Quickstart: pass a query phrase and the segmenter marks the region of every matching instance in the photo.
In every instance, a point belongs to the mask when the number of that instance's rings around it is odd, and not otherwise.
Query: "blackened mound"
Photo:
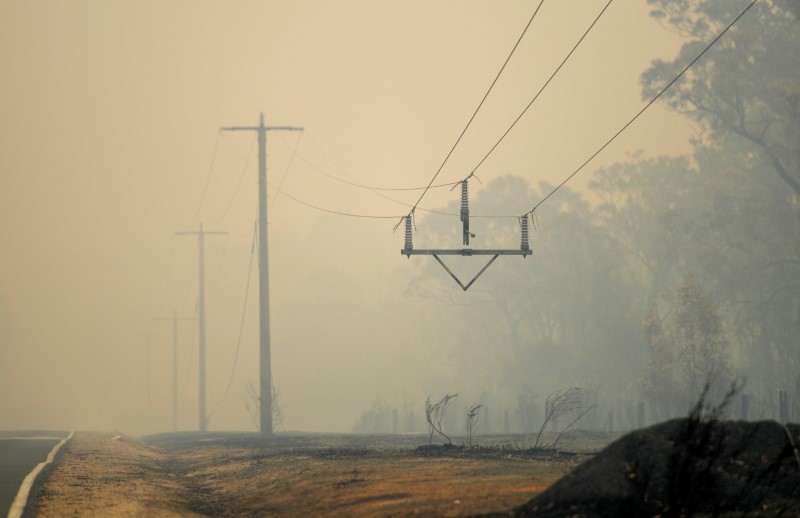
[[[800,446],[800,425],[785,426],[773,421],[755,422],[705,421],[686,417],[627,434],[616,441],[537,497],[513,512],[517,516],[557,517],[568,516],[740,516],[745,514],[761,516],[800,516],[800,463],[795,446]]]

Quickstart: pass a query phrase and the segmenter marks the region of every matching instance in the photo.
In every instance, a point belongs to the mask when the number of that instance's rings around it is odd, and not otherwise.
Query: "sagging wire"
[[[193,227],[197,221],[206,195],[211,175],[213,171],[219,145],[221,131],[219,131],[216,139],[213,152],[211,161],[199,203],[192,222],[188,227]]]
[[[324,151],[318,143],[314,142],[315,146],[344,174],[353,181],[346,180],[327,171],[315,164],[298,152],[296,152],[297,158],[299,159],[315,171],[337,182],[347,185],[361,188],[373,191],[413,191],[424,190],[426,186],[412,187],[381,187],[368,185],[363,183],[355,177],[343,169],[330,158],[329,154]],[[431,185],[430,188],[440,188],[455,185],[459,181],[450,182]],[[278,137],[285,146],[291,149],[289,145],[282,136],[278,135]],[[403,203],[391,198],[385,198],[398,203]]]
[[[274,206],[278,197],[278,194],[282,193],[281,188],[289,173],[294,159],[297,154],[297,149],[303,136],[304,132],[300,132],[300,134],[298,137],[292,150],[292,154],[290,157],[283,175],[282,176],[277,189],[277,194],[273,196],[267,209],[268,213]]]
[[[473,169],[470,175],[474,173],[494,151],[539,97],[541,94],[566,63],[581,43],[586,37],[602,16],[610,5],[613,0],[609,0],[605,6],[600,12],[575,45],[528,104],[514,121],[487,153]]]
[[[257,234],[257,219],[253,227],[253,234],[251,246],[251,251],[246,284],[242,313],[236,347],[234,359],[227,385],[222,398],[216,402],[218,406],[222,404],[228,396],[233,380],[239,356],[243,333],[251,280],[252,268],[258,239]],[[208,417],[210,419],[214,412],[213,410]]]
[[[254,133],[246,156],[244,159],[244,165],[237,181],[237,183],[233,193],[222,215],[218,218],[217,223],[221,223],[227,215],[232,206],[235,199],[239,191],[242,181],[247,170],[250,166],[250,159],[254,145],[257,139]],[[226,132],[221,132],[228,138]],[[238,149],[235,148],[238,154]]]
[[[529,213],[533,213],[536,209],[583,169],[589,163],[609,145],[652,105],[698,61],[711,47],[749,11],[758,0],[753,0],[750,4],[723,29],[694,59],[690,62],[638,112],[619,130],[597,150],[571,174],[533,207]]]
[[[412,208],[410,214],[412,214],[444,167],[470,126],[506,67],[539,11],[545,0],[540,1],[522,32],[505,61],[464,128],[434,175],[428,185]]]
[[[461,182],[465,182],[474,177],[481,183],[480,179],[475,174],[477,170],[488,158],[511,131],[531,107],[563,67],[587,36],[609,7],[613,0],[609,0],[606,4],[576,43],[527,105],[512,123],[509,127],[472,170]]]

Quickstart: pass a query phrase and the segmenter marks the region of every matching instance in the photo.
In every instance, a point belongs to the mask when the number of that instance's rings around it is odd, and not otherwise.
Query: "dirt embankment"
[[[268,439],[239,435],[211,437],[192,435],[177,438],[169,436],[144,443],[95,433],[78,433],[43,487],[36,505],[38,516],[261,516],[265,515],[392,516],[415,514],[443,516],[463,516],[515,508],[539,493],[587,458],[582,455],[540,456],[514,450],[490,449],[416,449],[404,443],[400,448],[383,438],[379,446],[360,437],[279,437]]]
[[[517,516],[555,517],[570,516],[590,517],[599,516],[800,516],[800,425],[790,424],[785,426],[773,421],[755,422],[705,421],[689,418],[670,421],[625,435],[531,501],[515,510]]]

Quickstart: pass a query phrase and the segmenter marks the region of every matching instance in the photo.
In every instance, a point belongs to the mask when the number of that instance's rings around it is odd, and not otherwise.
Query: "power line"
[[[420,188],[378,188],[365,185],[338,165],[328,154],[315,140],[311,134],[310,136],[311,140],[324,155],[344,174],[353,180],[358,183],[352,184],[341,179],[325,171],[308,161],[298,153],[298,156],[311,168],[324,175],[346,184],[354,185],[368,189],[375,195],[399,205],[410,208],[411,204],[393,198],[380,191],[403,191],[424,189],[424,187]],[[458,214],[450,213],[446,213],[439,211],[420,208],[419,210],[447,215],[458,216]],[[440,184],[432,186],[432,188],[443,187],[452,187],[459,182],[451,182],[453,183]],[[288,144],[279,136],[279,137],[288,148]]]
[[[344,216],[371,219],[395,219],[402,216],[396,215],[387,216],[381,215],[372,215],[352,213],[343,212],[325,208],[317,206],[299,199],[283,191],[281,191],[274,185],[272,183],[268,183],[268,185],[290,199],[302,205],[324,212]]]
[[[533,214],[537,208],[576,175],[609,145],[656,101],[676,82],[734,25],[747,13],[758,0],[753,0],[750,4],[735,18],[687,65],[655,96],[618,131],[580,166],[530,210],[525,214]],[[488,157],[511,130],[540,95],[544,89],[563,66],[610,5],[613,0],[608,2],[570,52],[532,100],[498,141],[472,171],[469,176],[473,176],[475,171]],[[491,215],[487,216],[470,216],[481,218],[504,218],[519,217],[516,215]],[[441,211],[427,210],[429,212],[455,216],[459,215]],[[410,212],[413,213],[422,197],[422,195]]]
[[[184,395],[183,401],[185,402],[192,379],[191,380],[192,363],[194,359],[195,348],[193,347],[194,341],[197,335],[197,330],[198,326],[192,326],[192,332],[189,343],[190,345],[190,353],[189,360],[186,365],[186,369]],[[193,317],[196,321],[198,319],[199,311],[199,297],[195,302]]]
[[[351,212],[347,212],[321,207],[290,194],[268,180],[267,184],[273,189],[293,201],[309,208],[335,215],[369,219],[389,219],[402,217],[401,215],[393,216],[388,216],[369,214],[362,214]],[[416,210],[442,216],[451,216],[460,217],[458,213],[420,207],[416,207]],[[249,158],[244,155],[230,140],[228,140],[236,153],[242,160],[246,169],[254,170],[254,166],[250,162]],[[375,194],[383,198],[399,205],[410,208],[412,205],[390,197],[380,192],[375,192]],[[469,216],[475,218],[487,218],[491,219],[512,218],[516,218],[520,215],[478,215]],[[451,187],[460,182],[454,182],[440,185]],[[308,165],[314,166],[303,159]],[[288,148],[288,143],[283,142]],[[300,157],[299,152],[296,156]],[[346,174],[345,170],[341,170]],[[369,189],[372,188],[364,186]]]
[[[189,227],[193,227],[196,222],[197,222],[206,194],[210,179],[214,166],[220,139],[220,132],[218,132],[217,137],[215,143],[211,161],[208,172],[206,177],[204,186],[199,204],[192,221]]]
[[[281,190],[271,182],[267,182],[269,186],[281,194],[298,203],[307,207],[324,212],[333,214],[343,216],[371,219],[395,219],[403,217],[402,215],[376,215],[352,213],[334,210],[318,206],[295,197],[286,192]],[[520,216],[516,215],[474,215],[470,217],[483,218],[516,218]],[[459,214],[435,210],[431,209],[419,208],[419,210],[435,214],[451,216],[459,216]]]
[[[296,152],[297,157],[303,162],[317,172],[333,180],[343,184],[361,188],[373,191],[415,191],[427,189],[425,186],[413,187],[380,187],[367,185],[359,181],[351,175],[342,170],[343,173],[354,181],[349,181],[339,177],[321,168],[313,163],[298,152]],[[459,182],[451,182],[447,183],[443,183],[429,186],[431,188],[451,187]],[[282,137],[279,137],[288,148],[289,146]]]
[[[270,182],[266,183],[277,192],[302,205],[323,212],[343,216],[370,219],[389,219],[403,217],[400,215],[392,216],[363,214],[340,211],[319,206],[303,200],[286,192],[279,187]],[[460,214],[420,207],[416,207],[417,210],[434,214],[459,217]],[[473,215],[470,217],[495,219],[506,218],[517,218],[519,215]],[[231,144],[237,154],[245,163],[245,167],[251,169],[255,168],[231,141]],[[410,208],[412,205],[392,198],[380,192],[375,192],[375,194],[393,202]],[[452,186],[460,182],[448,184],[441,184]]]
[[[281,193],[281,188],[288,175],[295,157],[297,154],[297,148],[303,135],[303,132],[301,132],[298,137],[292,150],[292,155],[291,155],[277,188],[278,194]],[[273,196],[267,211],[274,210],[274,205],[277,199],[277,194]],[[278,135],[283,143],[283,138],[278,133]]]
[[[752,2],[711,41],[691,62],[682,69],[680,73],[676,76],[616,133],[581,165],[563,181],[532,208],[528,213],[531,214],[543,203],[577,174],[592,160],[599,154],[609,145],[624,131],[676,82],[741,18],[758,0],[752,0]]]
[[[161,301],[161,306],[159,310],[159,314],[162,313],[165,305],[166,297],[169,287],[171,283],[173,268],[173,263],[175,247],[175,236],[173,233],[171,242],[168,263],[168,267],[166,279],[162,291],[160,299]]]
[[[244,165],[237,181],[237,183],[233,193],[222,215],[218,220],[218,223],[222,221],[228,213],[237,195],[246,171],[247,171],[249,164],[250,157],[252,154],[252,150],[256,140],[255,134],[252,138],[250,146],[247,153],[247,157],[244,161]]]
[[[502,73],[537,14],[544,1],[545,0],[541,0],[508,56],[488,89],[482,99],[454,144],[446,156],[444,160],[432,178],[428,185],[410,211],[409,215],[413,214],[418,205],[442,170],[469,127]]]
[[[295,197],[283,191],[278,191],[283,195],[296,202],[307,207],[324,212],[333,214],[343,216],[371,219],[399,219],[405,215],[376,215],[352,213],[345,212],[329,209],[312,204]],[[518,218],[520,215],[472,215],[469,217],[476,218],[499,219],[512,218]],[[450,216],[460,216],[460,214],[422,208],[418,210],[434,214]],[[274,184],[268,183],[274,189],[278,190]]]
[[[467,178],[473,176],[475,172],[493,152],[510,132],[539,97],[544,90],[558,73],[605,12],[613,0],[609,0],[605,6],[600,12],[575,45],[570,51],[532,99],[510,126],[475,167],[471,171]]]
[[[724,29],[674,78],[631,119],[580,166],[530,210],[528,213],[532,213],[544,202],[576,175],[620,135],[679,79],[759,0],[754,0]],[[500,143],[532,105],[564,65],[609,7],[613,0],[609,0],[575,45],[530,102],[487,154],[475,167],[469,176],[473,176],[475,172]],[[394,216],[372,216],[351,214],[325,209],[302,201],[287,194],[290,199],[307,206],[322,211],[346,216],[388,218]],[[438,214],[452,216],[458,216],[458,214],[420,208],[417,206],[445,164],[443,163],[424,192],[412,207],[410,214],[418,208],[425,211]],[[471,217],[496,218],[507,218],[518,217],[518,215],[488,215]],[[541,6],[541,2],[525,29],[526,30]],[[455,147],[455,145],[444,161],[446,162]],[[466,131],[466,127],[459,137],[459,141]],[[507,63],[507,59],[500,71],[501,73]],[[392,201],[398,201],[387,197]],[[309,163],[311,167],[316,167]]]
[[[227,385],[221,400],[217,401],[217,405],[221,405],[227,397],[231,388],[238,360],[243,333],[244,326],[251,279],[253,260],[255,253],[257,234],[257,222],[254,223],[253,234],[249,264],[242,313],[233,363]],[[213,413],[209,415],[209,419]]]

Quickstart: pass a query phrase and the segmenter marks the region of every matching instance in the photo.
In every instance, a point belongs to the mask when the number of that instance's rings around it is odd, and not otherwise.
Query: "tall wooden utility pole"
[[[177,330],[178,320],[194,320],[193,318],[187,317],[178,318],[177,314],[177,310],[174,310],[172,317],[160,317],[155,320],[172,320],[172,339],[172,357],[173,355],[172,364],[172,430],[173,432],[177,430],[177,420],[178,380],[177,341],[178,332]]]
[[[204,263],[205,235],[210,235],[227,234],[227,232],[214,232],[204,231],[202,223],[200,222],[199,231],[195,232],[191,231],[179,232],[174,233],[177,235],[197,235],[199,248],[198,257],[199,261],[198,266],[199,293],[198,298],[198,324],[199,346],[199,427],[199,431],[207,431],[206,396],[206,355],[205,332],[205,294],[204,271],[205,267]]]
[[[260,113],[259,126],[241,127],[223,127],[223,131],[257,131],[259,156],[258,171],[258,189],[259,211],[258,237],[259,249],[259,289],[260,355],[260,387],[259,398],[260,432],[265,435],[273,434],[272,411],[272,393],[270,347],[268,248],[267,225],[267,196],[266,137],[267,131],[303,131],[301,127],[279,126],[265,126],[263,113]]]

